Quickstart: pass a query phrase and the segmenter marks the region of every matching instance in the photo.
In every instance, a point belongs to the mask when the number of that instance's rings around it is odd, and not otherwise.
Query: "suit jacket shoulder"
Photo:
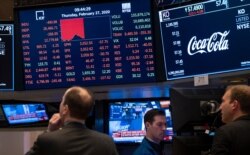
[[[45,133],[41,135],[37,138],[37,140],[32,148],[26,155],[93,155],[102,154],[105,152],[106,155],[118,155],[116,148],[116,147],[113,141],[110,137],[106,135],[89,129],[85,127],[73,126],[66,126],[61,130]]]

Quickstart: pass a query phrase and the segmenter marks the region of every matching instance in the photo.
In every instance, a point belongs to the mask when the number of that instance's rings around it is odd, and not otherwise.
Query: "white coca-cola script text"
[[[200,54],[205,53],[209,53],[219,51],[228,50],[229,48],[229,43],[228,39],[225,38],[229,35],[230,31],[224,31],[223,33],[221,32],[216,32],[212,34],[210,38],[197,40],[197,37],[195,36],[192,37],[188,44],[188,49],[187,47],[188,54],[192,56],[193,55],[200,53]]]

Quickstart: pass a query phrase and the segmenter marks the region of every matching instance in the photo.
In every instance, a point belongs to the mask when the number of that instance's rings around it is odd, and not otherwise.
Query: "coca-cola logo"
[[[204,39],[202,39],[198,40],[196,36],[193,36],[190,40],[188,44],[188,49],[187,47],[188,54],[192,56],[193,55],[200,53],[201,54],[205,53],[209,53],[219,51],[228,50],[229,48],[229,43],[228,39],[225,38],[229,35],[230,31],[224,31],[223,33],[221,32],[216,32],[211,35],[210,38]]]

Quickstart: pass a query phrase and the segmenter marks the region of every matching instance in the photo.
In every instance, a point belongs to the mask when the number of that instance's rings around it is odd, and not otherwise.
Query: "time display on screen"
[[[19,9],[19,17],[22,46],[24,70],[25,89],[53,88],[66,87],[73,85],[83,85],[88,86],[112,84],[122,84],[148,82],[152,82],[156,81],[155,68],[155,58],[153,44],[151,13],[151,4],[149,0],[136,0],[138,1],[105,3],[99,4],[88,4],[46,7],[34,9]]]
[[[8,24],[0,23],[0,63],[1,61],[0,70],[0,90],[14,90],[14,47],[13,49],[14,41],[13,37],[14,35],[14,25],[12,24]]]

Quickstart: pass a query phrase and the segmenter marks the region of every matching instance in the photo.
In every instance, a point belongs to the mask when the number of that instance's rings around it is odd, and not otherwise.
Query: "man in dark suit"
[[[165,134],[166,126],[166,118],[165,113],[163,110],[157,109],[152,109],[148,111],[147,111],[145,115],[144,116],[144,123],[146,131],[146,135],[143,140],[139,147],[137,148],[133,154],[134,155],[162,155],[164,154],[163,147],[161,144],[161,142],[163,139]]]
[[[32,148],[25,155],[99,155],[103,154],[108,155],[118,155],[115,145],[112,139],[106,135],[89,129],[85,125],[85,121],[92,109],[94,105],[94,100],[92,94],[88,89],[80,87],[70,87],[65,93],[60,104],[59,113],[53,115],[49,122],[48,128],[47,132],[40,135],[38,137]]]
[[[250,148],[249,150],[250,142],[250,87],[246,85],[237,85],[228,88],[222,98],[222,102],[220,108],[222,116],[222,121],[227,124],[221,127],[220,127],[216,133],[213,144],[212,149],[212,155],[250,155]]]

